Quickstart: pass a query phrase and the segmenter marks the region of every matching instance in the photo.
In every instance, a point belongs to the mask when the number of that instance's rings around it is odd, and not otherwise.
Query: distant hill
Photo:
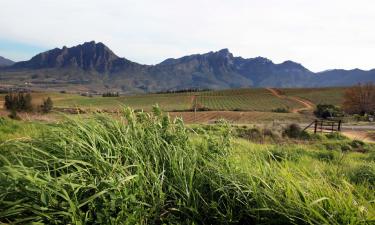
[[[8,59],[1,56],[0,57],[0,67],[5,66],[9,66],[14,64],[14,63],[13,61]]]
[[[138,92],[149,92],[195,88],[221,89],[247,87],[312,87],[335,86],[345,86],[367,81],[375,81],[375,70],[365,71],[357,69],[353,70],[333,70],[316,73],[312,72],[300,64],[292,61],[286,61],[277,65],[267,58],[260,57],[250,58],[234,57],[227,48],[214,52],[186,56],[176,59],[170,58],[156,65],[142,65],[118,56],[102,43],[96,43],[92,41],[69,48],[57,48],[39,54],[27,61],[16,63],[0,70],[0,79],[8,84],[19,85],[26,85],[31,88],[40,88],[69,89],[73,87],[78,87],[83,90],[91,91],[114,90],[131,93]]]

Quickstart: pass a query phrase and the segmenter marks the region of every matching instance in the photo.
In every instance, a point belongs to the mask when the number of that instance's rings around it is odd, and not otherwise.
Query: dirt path
[[[191,97],[190,95],[190,100],[191,104],[190,102],[191,106],[191,109],[194,109],[196,102],[196,98],[197,96],[196,95],[192,95]]]
[[[297,113],[304,110],[313,110],[315,105],[311,102],[307,100],[297,97],[291,96],[287,96],[280,94],[278,90],[271,88],[265,88],[269,91],[275,96],[279,98],[286,99],[288,99],[299,103],[303,105],[304,107],[293,109],[292,110],[293,113]]]
[[[367,133],[369,132],[363,131],[343,131],[342,134],[351,139],[359,140],[370,143],[375,143],[375,140]]]

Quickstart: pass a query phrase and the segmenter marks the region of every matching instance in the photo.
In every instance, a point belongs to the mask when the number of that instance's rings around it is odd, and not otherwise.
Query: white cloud
[[[155,64],[169,57],[177,57],[188,54],[228,48],[235,54],[245,57],[264,56],[278,62],[290,59],[301,63],[314,71],[332,68],[358,68],[369,69],[375,67],[375,31],[372,26],[375,21],[375,2],[371,0],[224,0],[82,0],[0,0],[0,38],[44,46],[48,48],[74,45],[91,40],[102,41],[119,55],[141,63]]]

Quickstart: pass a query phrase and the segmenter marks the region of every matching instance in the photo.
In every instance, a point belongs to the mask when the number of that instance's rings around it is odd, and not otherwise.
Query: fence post
[[[341,131],[341,122],[343,121],[339,120],[338,125],[338,131]]]
[[[315,135],[317,131],[317,126],[318,124],[316,119],[314,122],[314,131]]]

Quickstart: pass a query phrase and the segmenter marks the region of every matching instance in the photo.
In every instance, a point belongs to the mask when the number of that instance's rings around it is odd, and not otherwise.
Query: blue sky
[[[0,39],[0,55],[5,57],[14,61],[20,61],[29,59],[30,57],[35,55],[43,51],[49,50],[47,46],[41,47],[43,46],[37,46],[30,43],[17,42],[17,40],[12,40]]]
[[[56,47],[72,46],[93,40],[103,42],[118,55],[140,63],[149,64],[156,64],[170,57],[180,57],[188,54],[201,53],[227,48],[236,56],[242,56],[247,58],[259,56],[267,57],[278,64],[288,59],[301,63],[313,71],[319,71],[336,68],[350,69],[355,68],[370,69],[375,67],[375,29],[373,29],[375,20],[375,0],[224,0],[63,0],[0,0],[0,55],[15,60],[25,60],[42,51]]]

